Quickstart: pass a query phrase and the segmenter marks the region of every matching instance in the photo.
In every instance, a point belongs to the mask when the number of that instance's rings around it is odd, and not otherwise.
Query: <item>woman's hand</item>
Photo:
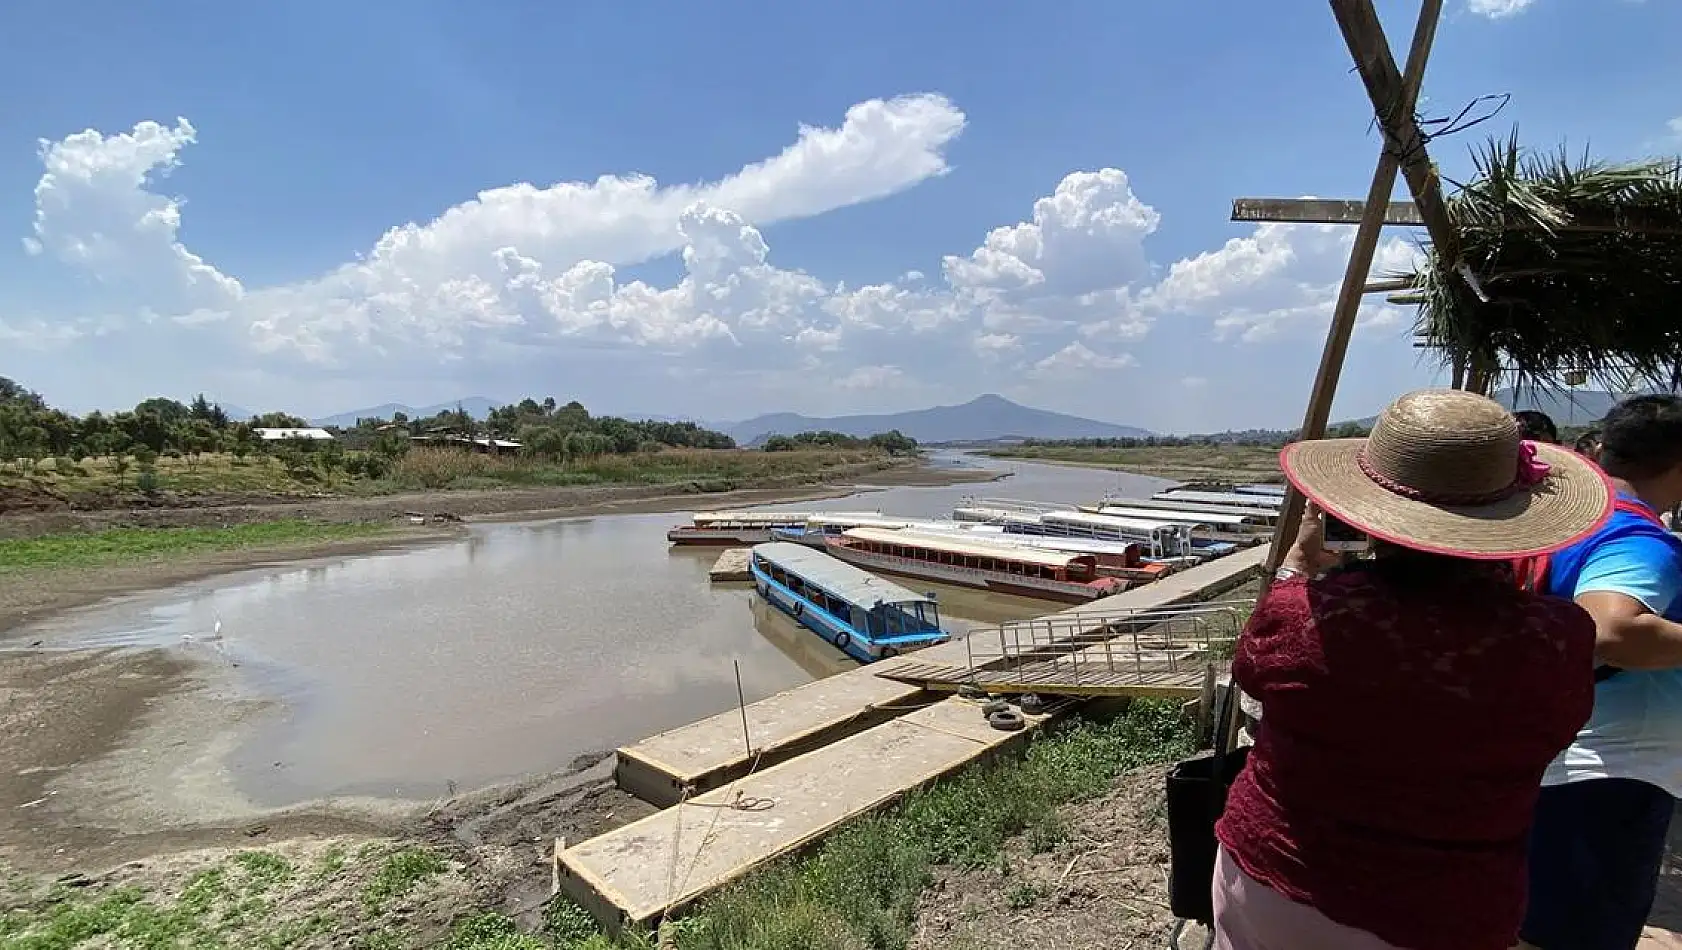
[[[1324,547],[1324,514],[1313,502],[1307,502],[1300,523],[1296,539],[1284,558],[1281,567],[1312,577],[1341,563],[1343,558],[1339,553],[1326,551]]]

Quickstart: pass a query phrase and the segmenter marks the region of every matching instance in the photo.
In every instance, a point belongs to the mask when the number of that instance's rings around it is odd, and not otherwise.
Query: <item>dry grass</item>
[[[889,461],[885,453],[863,450],[830,451],[822,450],[774,453],[744,450],[669,449],[658,452],[607,456],[562,463],[507,456],[491,456],[438,448],[416,448],[401,459],[387,480],[400,489],[427,489],[489,487],[500,485],[546,486],[636,484],[703,483],[706,487],[726,489],[803,476],[818,477],[837,468]]]
[[[1183,481],[1279,482],[1283,479],[1278,464],[1278,448],[1266,446],[1223,444],[1119,448],[1099,448],[1047,445],[1026,445],[985,452],[991,457],[1028,459],[1124,471],[1137,474]]]

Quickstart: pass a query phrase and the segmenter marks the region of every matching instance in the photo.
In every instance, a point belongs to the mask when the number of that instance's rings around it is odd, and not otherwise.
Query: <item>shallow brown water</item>
[[[705,575],[718,549],[670,549],[662,535],[683,515],[653,514],[473,525],[467,538],[416,549],[229,575],[71,612],[19,636],[56,646],[163,645],[224,665],[244,688],[279,700],[278,708],[225,763],[239,788],[258,804],[280,806],[342,795],[421,800],[565,767],[571,761],[734,706],[738,664],[749,702],[853,664],[784,616],[757,603],[748,586],[712,587]],[[1017,474],[999,483],[939,488],[897,488],[799,507],[880,510],[910,516],[942,516],[970,492],[1073,503],[1091,501],[1130,477],[1109,472],[988,460]],[[935,586],[948,627],[955,632],[1055,610],[1045,602]]]

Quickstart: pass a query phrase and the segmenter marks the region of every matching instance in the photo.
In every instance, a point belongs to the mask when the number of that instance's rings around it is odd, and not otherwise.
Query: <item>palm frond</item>
[[[1475,175],[1448,199],[1448,212],[1461,234],[1461,260],[1476,274],[1489,299],[1481,301],[1459,274],[1430,248],[1414,278],[1422,300],[1415,330],[1445,366],[1456,361],[1503,367],[1513,385],[1557,389],[1562,371],[1582,370],[1597,384],[1620,389],[1643,383],[1673,386],[1682,382],[1682,159],[1611,163],[1559,151],[1540,153],[1523,149],[1515,132],[1505,139],[1493,139],[1473,151]]]

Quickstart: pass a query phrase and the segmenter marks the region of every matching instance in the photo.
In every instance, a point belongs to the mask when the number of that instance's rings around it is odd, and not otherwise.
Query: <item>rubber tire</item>
[[[837,647],[845,651],[851,642],[850,634],[843,632],[838,634],[834,642]]]
[[[985,703],[982,707],[982,712],[984,716],[990,717],[997,713],[1010,711],[1009,704],[1003,700],[999,699],[995,699]]]
[[[1018,705],[1022,712],[1029,714],[1040,714],[1044,712],[1046,704],[1043,698],[1034,693],[1027,693],[1019,697]]]
[[[1001,731],[1019,731],[1025,727],[1026,721],[1022,714],[1016,710],[1009,708],[991,713],[986,717],[990,726]]]

